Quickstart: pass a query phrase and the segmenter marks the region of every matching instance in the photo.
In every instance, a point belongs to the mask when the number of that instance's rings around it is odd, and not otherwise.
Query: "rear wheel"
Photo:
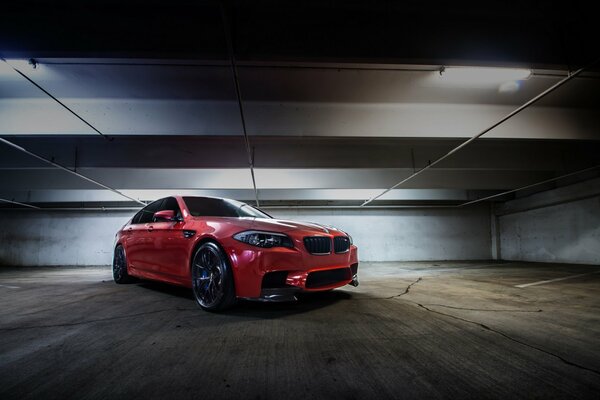
[[[222,311],[232,306],[235,302],[235,292],[232,272],[225,254],[214,242],[206,242],[197,249],[192,262],[192,286],[195,299],[198,305],[203,309],[209,311]]]
[[[135,279],[128,275],[127,267],[127,263],[124,248],[119,244],[115,249],[114,253],[113,262],[113,278],[115,282],[119,284],[130,283]]]

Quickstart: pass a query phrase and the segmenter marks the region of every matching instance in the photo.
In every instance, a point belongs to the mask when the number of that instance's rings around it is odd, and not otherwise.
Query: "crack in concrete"
[[[353,299],[351,299],[357,301],[374,300],[385,300],[398,298],[408,294],[412,286],[416,284],[421,281],[422,281],[422,277],[419,277],[418,279],[408,285],[402,293],[395,295],[387,297],[369,297]]]
[[[559,355],[530,344],[519,340],[509,335],[481,323],[431,309],[426,306],[433,306],[444,307],[453,309],[479,311],[502,312],[518,312],[535,313],[544,311],[542,309],[536,310],[485,309],[467,308],[436,304],[429,304],[425,305],[408,299],[403,300],[417,305],[422,308],[430,312],[449,317],[457,320],[476,325],[486,330],[497,334],[511,341],[538,351],[558,359],[565,364],[571,366],[599,375],[600,375],[600,371],[576,363],[568,360]],[[382,299],[392,299],[399,298],[409,293],[411,287],[422,280],[420,276],[417,280],[409,284],[403,292],[397,295],[387,297],[364,299],[361,300]]]
[[[405,291],[397,295],[391,296],[383,299],[392,299],[401,297],[409,293],[410,290],[412,286],[422,281],[422,277],[419,277],[418,279],[411,283],[406,287]]]
[[[165,312],[176,311],[196,311],[196,308],[171,308],[167,309],[163,309],[145,312],[112,317],[102,318],[90,320],[68,323],[55,324],[49,325],[34,325],[18,327],[0,328],[0,332],[11,331],[33,329],[49,328],[58,327],[65,327],[83,325],[99,322],[103,322],[127,318],[129,318],[147,315]]]
[[[464,322],[478,326],[486,330],[497,334],[511,341],[538,351],[550,356],[557,358],[565,364],[571,366],[599,375],[600,375],[600,371],[595,369],[584,366],[568,360],[559,355],[522,341],[515,338],[505,333],[492,328],[486,325],[485,324],[448,314],[428,308],[427,306],[417,302],[409,300],[404,300],[415,304],[424,309],[430,312],[445,316]]]
[[[476,311],[493,312],[513,312],[530,313],[534,313],[543,312],[543,309],[533,310],[529,310],[507,309],[491,309],[471,308],[461,307],[439,304],[423,304],[426,306],[430,306],[441,307],[460,310]]]

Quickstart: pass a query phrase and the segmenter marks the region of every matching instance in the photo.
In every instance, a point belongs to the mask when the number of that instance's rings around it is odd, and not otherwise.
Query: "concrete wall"
[[[321,223],[336,226],[350,233],[359,247],[359,256],[362,261],[436,260],[490,259],[490,223],[488,206],[483,206],[461,210],[439,209],[388,209],[366,210],[334,209],[284,209],[270,210],[277,217]],[[20,266],[57,265],[102,265],[111,263],[114,234],[134,212],[80,212],[2,211],[0,215],[0,264]]]
[[[0,265],[23,266],[66,265],[105,265],[111,263],[114,238],[117,231],[131,216],[134,212],[85,212],[1,211],[0,216]]]
[[[502,259],[525,261],[600,264],[600,178],[564,187],[508,202],[497,210],[500,236],[500,255]]]
[[[350,233],[359,247],[359,256],[362,261],[396,261],[490,259],[495,252],[501,260],[600,264],[600,178],[591,180],[537,194],[505,203],[497,208],[492,219],[486,205],[461,209],[281,209],[269,210],[275,217],[314,222],[336,226]],[[114,234],[134,212],[66,212],[16,211],[0,211],[0,265],[30,266],[45,265],[106,265],[111,263]]]
[[[489,208],[485,206],[462,209],[381,209],[367,210],[345,209],[303,209],[269,210],[275,217],[305,221],[311,221],[337,227],[349,233],[359,248],[359,257],[361,261],[397,261],[444,260],[491,259],[491,249]]]

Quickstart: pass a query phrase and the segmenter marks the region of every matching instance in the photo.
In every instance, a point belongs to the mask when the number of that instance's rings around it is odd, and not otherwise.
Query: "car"
[[[339,229],[318,224],[275,219],[260,209],[232,199],[190,196],[171,196],[154,201],[135,214],[116,234],[113,262],[113,278],[116,283],[128,283],[138,279],[152,280],[191,288],[197,304],[206,311],[221,311],[230,307],[239,299],[266,301],[295,301],[299,292],[326,291],[346,285],[358,286],[358,251],[350,235]]]

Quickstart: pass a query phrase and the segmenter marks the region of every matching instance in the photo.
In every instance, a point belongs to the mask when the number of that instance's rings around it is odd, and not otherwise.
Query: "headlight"
[[[281,247],[293,248],[293,244],[291,239],[287,235],[279,233],[258,231],[244,231],[233,236],[233,238],[239,241],[255,246],[264,248]]]

